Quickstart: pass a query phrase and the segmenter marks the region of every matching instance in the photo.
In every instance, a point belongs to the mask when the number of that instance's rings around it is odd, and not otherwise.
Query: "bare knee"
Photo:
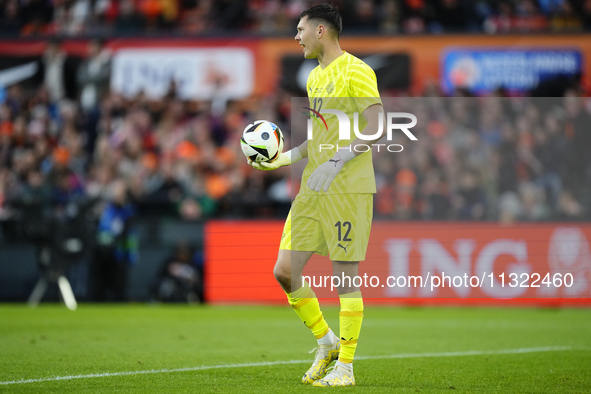
[[[279,249],[278,258],[274,270],[274,276],[286,293],[290,293],[298,289],[302,286],[302,280],[301,276],[305,265],[314,252],[293,251]]]
[[[291,268],[290,263],[282,259],[278,259],[274,268],[273,273],[275,278],[281,286],[286,292],[291,292]]]

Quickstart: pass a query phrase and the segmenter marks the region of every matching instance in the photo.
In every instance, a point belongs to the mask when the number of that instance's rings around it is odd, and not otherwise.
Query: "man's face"
[[[303,47],[304,57],[308,59],[311,58],[316,58],[320,48],[320,44],[318,34],[318,25],[311,23],[308,19],[308,17],[304,17],[298,22],[297,29],[298,32],[294,39]]]

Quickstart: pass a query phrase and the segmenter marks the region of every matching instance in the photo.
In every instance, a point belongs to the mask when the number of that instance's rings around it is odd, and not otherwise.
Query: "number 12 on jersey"
[[[337,227],[338,231],[338,241],[352,241],[352,239],[348,237],[351,230],[352,225],[351,222],[347,221],[341,223],[341,221],[339,221],[335,223],[335,227]],[[344,237],[342,237],[342,230],[346,230],[345,231]]]

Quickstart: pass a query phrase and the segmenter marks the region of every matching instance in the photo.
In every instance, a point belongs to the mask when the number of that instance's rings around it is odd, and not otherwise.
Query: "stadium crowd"
[[[45,56],[44,74],[31,90],[17,84],[9,87],[0,106],[0,221],[15,218],[17,205],[35,204],[60,211],[73,199],[88,198],[107,202],[123,180],[140,215],[165,215],[191,220],[213,217],[284,217],[289,209],[292,185],[295,191],[299,188],[297,176],[292,180],[290,167],[268,172],[256,171],[247,165],[238,143],[244,126],[256,119],[268,119],[280,125],[286,136],[286,149],[290,148],[291,93],[280,89],[274,96],[227,102],[185,101],[178,98],[173,83],[163,99],[150,99],[141,94],[131,100],[109,90],[110,58],[97,40],[89,43],[89,56],[77,66],[75,84],[58,77],[50,59],[60,59],[59,44],[51,43]],[[374,153],[378,190],[375,199],[375,216],[381,218],[441,220],[494,220],[502,222],[548,220],[587,220],[591,213],[591,164],[590,102],[578,84],[563,86],[562,98],[506,98],[501,89],[486,97],[472,97],[461,89],[452,97],[445,97],[433,86],[427,87],[422,97],[399,98],[401,106],[422,120],[415,129],[420,141],[410,143],[402,133],[397,137],[406,150],[396,154]],[[97,215],[104,206],[97,204]]]
[[[18,36],[53,35],[68,36],[112,34],[204,34],[240,31],[275,34],[291,34],[301,11],[319,1],[301,0],[61,0],[0,0],[0,34]],[[346,32],[359,33],[412,34],[456,32],[516,33],[531,32],[591,31],[591,0],[475,0],[333,0],[340,8],[344,16]]]
[[[565,97],[521,98],[507,98],[501,89],[488,97],[472,97],[458,90],[455,97],[444,98],[439,95],[408,99],[406,109],[425,121],[418,124],[416,130],[423,137],[412,144],[402,138],[399,142],[405,146],[405,154],[375,156],[378,185],[375,204],[376,216],[384,218],[437,220],[493,220],[501,222],[556,220],[574,221],[588,219],[591,200],[591,160],[586,152],[591,143],[591,136],[586,125],[591,121],[589,100],[581,97],[579,87],[565,88]]]

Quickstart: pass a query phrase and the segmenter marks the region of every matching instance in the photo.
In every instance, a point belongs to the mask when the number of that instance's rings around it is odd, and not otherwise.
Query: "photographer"
[[[133,222],[135,215],[135,210],[128,198],[128,187],[123,179],[115,179],[113,186],[113,193],[112,198],[104,208],[100,216],[97,232],[95,252],[90,271],[89,283],[91,299],[95,301],[128,301],[130,267],[136,263],[138,258],[138,244]]]

